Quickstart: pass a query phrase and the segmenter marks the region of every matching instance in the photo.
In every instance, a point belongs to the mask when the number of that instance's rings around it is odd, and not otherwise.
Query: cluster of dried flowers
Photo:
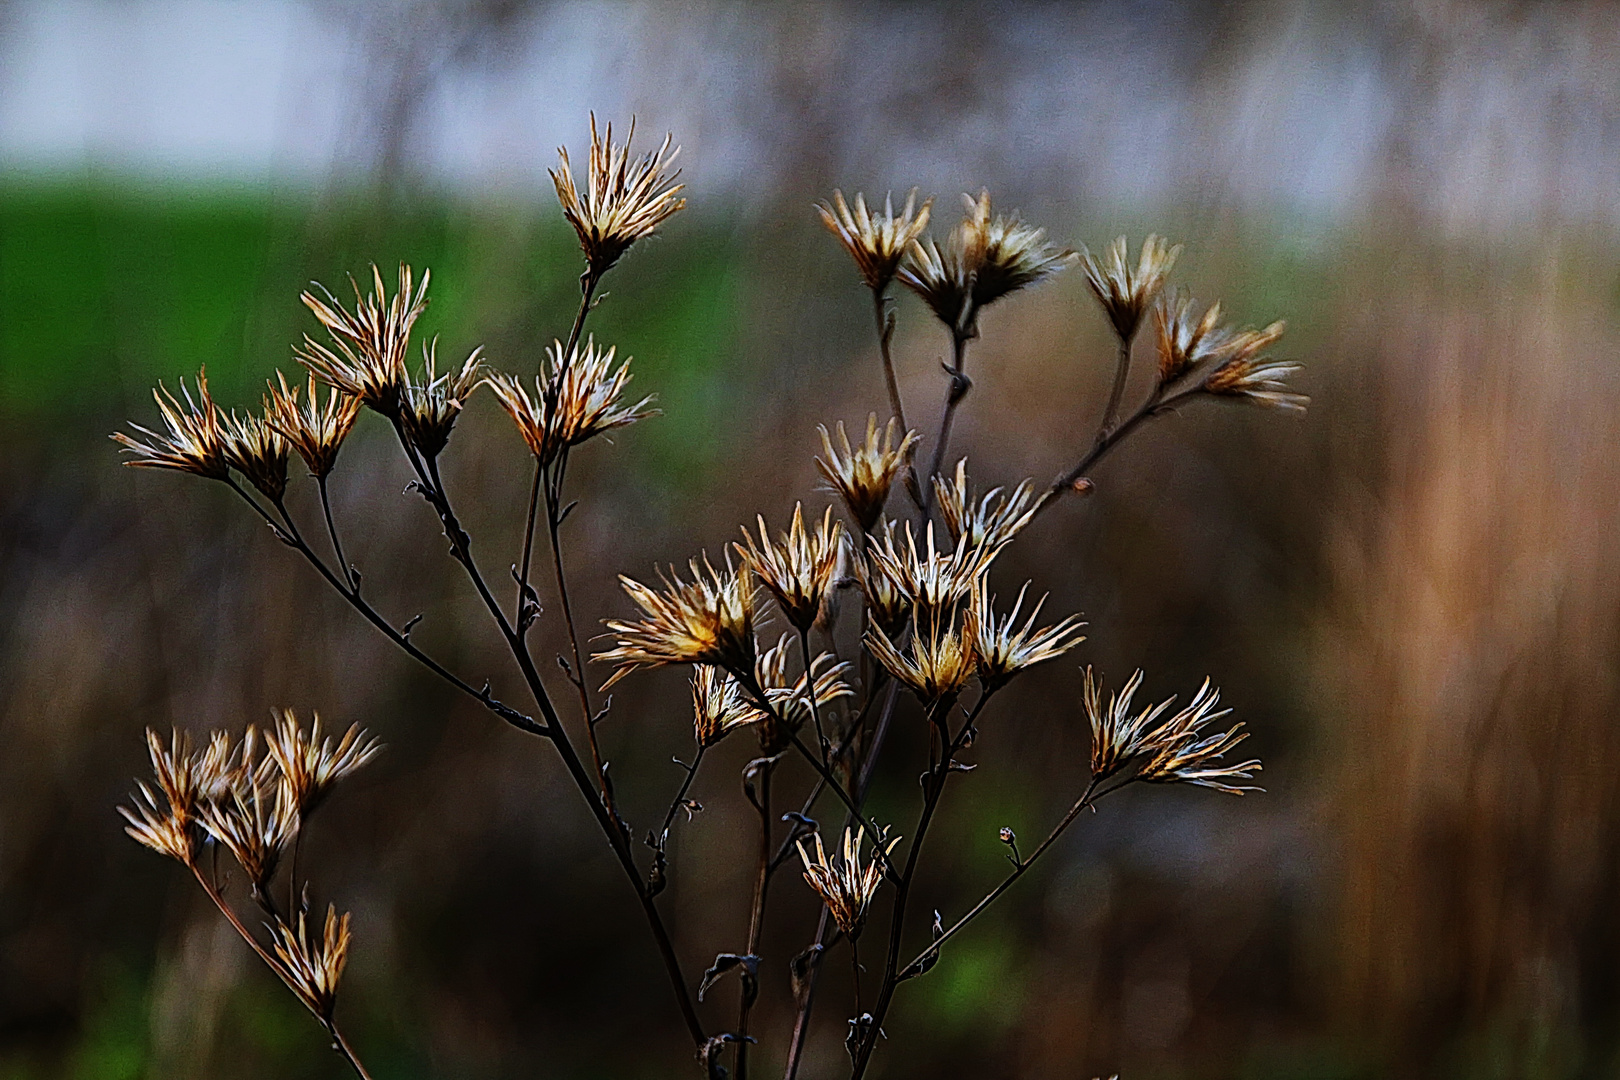
[[[786,1042],[787,1080],[798,1071],[823,956],[847,941],[856,988],[845,1040],[855,1080],[865,1073],[898,986],[932,969],[944,945],[1023,875],[1087,806],[1131,782],[1180,783],[1241,794],[1261,765],[1225,759],[1247,733],[1216,725],[1226,715],[1208,681],[1181,710],[1170,699],[1136,712],[1141,672],[1109,698],[1087,668],[1079,695],[1092,737],[1091,779],[1053,830],[1026,858],[1005,828],[1013,871],[947,928],[937,916],[927,947],[902,964],[910,888],[936,809],[973,744],[983,710],[1021,671],[1065,655],[1085,640],[1076,614],[1045,623],[1025,581],[1007,608],[990,582],[999,556],[1057,499],[1089,487],[1089,470],[1141,423],[1199,398],[1235,398],[1291,410],[1307,403],[1286,384],[1298,365],[1266,358],[1283,328],[1238,329],[1163,286],[1181,250],[1150,236],[1132,265],[1122,237],[1099,258],[1062,249],[1017,217],[995,214],[987,191],[965,199],[965,214],[941,242],[927,236],[932,199],[873,212],[862,195],[818,207],[870,289],[891,417],[869,416],[862,440],[822,427],[819,466],[845,517],[796,505],[787,529],[773,532],[763,517],[717,561],[705,553],[647,583],[621,578],[638,615],[605,621],[613,643],[593,659],[615,668],[607,686],[643,667],[690,665],[695,754],[661,824],[638,851],[617,805],[597,734],[610,710],[595,703],[564,574],[565,475],[570,454],[597,436],[652,416],[651,398],[630,398],[628,365],[583,332],[600,281],[634,244],[682,208],[668,142],[638,158],[593,123],[586,190],[577,188],[565,153],[553,180],[584,254],[580,306],[569,335],[548,350],[533,381],[486,369],[479,350],[441,373],[431,344],[412,371],[411,330],[426,306],[428,278],[402,266],[392,295],[374,268],[368,294],[356,284],[352,310],[328,294],[302,296],[327,338],[307,337],[295,354],[309,375],[307,389],[278,375],[258,416],[221,411],[201,376],[178,397],[158,388],[163,429],[116,435],[136,465],[187,472],[227,483],[360,614],[408,653],[508,724],[553,744],[639,899],[698,1055],[710,1076],[745,1075],[764,958],[758,955],[771,877],[795,854],[825,910],[806,950],[778,969],[789,976],[797,1022]],[[329,910],[323,935],[311,929],[303,903],[279,909],[271,885],[282,856],[331,785],[375,752],[356,730],[335,745],[304,734],[289,714],[257,751],[252,729],[234,750],[223,733],[195,754],[180,735],[167,750],[152,737],[152,759],[163,804],[146,784],[129,818],[135,839],[186,864],[246,940],[325,1025],[360,1075],[365,1075],[333,1022],[334,993],[349,945],[348,921]],[[972,387],[965,361],[984,309],[1079,262],[1119,344],[1112,390],[1093,440],[1080,459],[1050,482],[976,491],[963,460],[944,472],[953,417]],[[459,563],[510,651],[535,716],[448,669],[370,606],[344,553],[326,489],[342,444],[365,408],[386,418]],[[694,994],[656,902],[669,874],[667,839],[708,748],[748,727],[761,748],[744,773],[744,788],[761,822],[754,900],[742,950],[721,952]],[[437,467],[468,397],[487,384],[534,457],[534,480],[511,610],[493,595]],[[926,469],[914,460],[924,438],[907,424],[890,353],[894,280],[918,295],[952,342],[942,416]],[[931,737],[918,820],[905,845],[865,814],[867,787],[895,716],[915,708]],[[566,690],[542,680],[525,634],[544,609],[531,578],[534,532],[542,520],[550,536],[556,603],[574,655],[560,664]],[[244,930],[200,856],[207,845],[224,846],[244,870],[249,894],[271,918],[268,946]],[[330,555],[316,551],[287,505],[288,459],[296,451],[317,484]],[[864,1001],[856,946],[883,885],[893,890],[876,995]],[[1134,341],[1151,310],[1159,360],[1145,400],[1122,418]],[[736,1022],[717,1026],[697,1009],[708,989],[733,970],[742,982]],[[799,769],[809,790],[779,817],[771,789]],[[830,856],[814,815],[827,797],[844,820]],[[838,656],[834,627],[854,610],[861,656]],[[773,614],[788,628],[769,641]]]

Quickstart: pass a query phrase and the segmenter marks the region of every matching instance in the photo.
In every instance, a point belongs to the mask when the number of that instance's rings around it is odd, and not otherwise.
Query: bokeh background
[[[942,222],[980,185],[1070,246],[1156,230],[1186,245],[1176,278],[1247,324],[1284,317],[1314,405],[1304,420],[1206,403],[1159,422],[1096,470],[1096,493],[1052,512],[1003,559],[1004,589],[1028,577],[1091,622],[1091,640],[996,709],[942,827],[919,902],[957,912],[1002,871],[998,826],[1040,836],[1085,780],[1076,660],[1167,697],[1210,675],[1252,730],[1269,792],[1237,801],[1197,790],[1132,790],[1104,806],[898,1001],[878,1063],[885,1077],[1567,1078],[1619,1076],[1620,570],[1616,568],[1620,317],[1620,12],[1606,4],[1370,2],[815,5],[445,0],[315,4],[283,0],[0,1],[0,1077],[102,1080],[343,1076],[315,1029],[178,870],[125,839],[113,809],[145,768],[141,729],[242,727],[284,704],[370,727],[389,745],[318,819],[304,857],[318,896],[355,911],[357,945],[339,1010],[378,1077],[670,1077],[692,1067],[666,988],[614,865],[547,747],[502,727],[395,654],[214,485],[120,467],[108,431],[153,417],[149,387],[206,368],[223,402],[249,405],[310,323],[298,290],[405,259],[435,275],[427,328],[452,355],[482,342],[498,367],[529,371],[572,314],[579,258],[544,175],[561,143],[582,156],[589,112],[681,143],[690,207],[614,272],[594,331],[626,353],[665,413],[579,455],[572,541],[586,622],[625,612],[613,575],[719,548],[758,510],[777,520],[815,489],[816,424],[884,409],[864,289],[809,207],[833,188],[934,192]],[[1110,377],[1107,328],[1074,272],[989,312],[957,443],[983,481],[1046,478],[1079,456]],[[368,417],[334,478],[351,549],[378,604],[460,668],[516,686],[385,435]],[[743,944],[750,832],[737,778],[750,749],[734,738],[704,764],[697,821],[678,829],[667,905],[689,971]],[[653,672],[624,682],[604,734],[630,819],[644,828],[666,803],[690,741],[683,679]],[[529,456],[487,395],[459,423],[447,467],[495,577],[517,544]],[[810,939],[816,908],[791,873],[776,886],[756,1062],[781,1061],[786,960]],[[946,340],[918,303],[902,298],[896,348],[910,408],[932,419]],[[831,966],[806,1077],[842,1075],[842,964]],[[873,794],[878,817],[909,820],[921,745],[906,735]]]

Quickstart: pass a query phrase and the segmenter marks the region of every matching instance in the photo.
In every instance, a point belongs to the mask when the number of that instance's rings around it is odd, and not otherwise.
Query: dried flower
[[[918,438],[916,431],[908,431],[896,447],[897,422],[892,419],[884,426],[881,443],[878,437],[877,416],[872,412],[868,418],[865,439],[858,448],[852,448],[842,421],[835,426],[842,451],[835,449],[826,427],[818,426],[824,449],[824,456],[817,458],[818,469],[842,499],[859,528],[869,533],[879,520],[894,481],[905,468]]]
[[[230,788],[223,798],[200,804],[200,819],[207,832],[227,848],[242,868],[256,894],[266,896],[284,850],[298,830],[300,822],[297,806],[289,787],[279,776],[272,780],[264,776],[262,770],[252,767],[245,743],[242,765],[247,774]]]
[[[700,747],[709,747],[737,728],[759,721],[764,715],[753,703],[738,681],[723,669],[712,665],[695,665],[691,680],[694,711],[695,736]]]
[[[160,384],[153,392],[167,429],[163,434],[137,424],[130,424],[145,440],[117,432],[111,437],[133,456],[124,463],[131,466],[171,469],[218,480],[226,480],[229,475],[226,436],[219,411],[209,393],[205,371],[198,371],[196,399],[180,380],[184,406]]]
[[[953,332],[964,337],[974,336],[978,311],[1006,294],[1036,283],[1070,265],[1078,256],[1045,240],[1045,230],[1023,224],[1016,215],[991,217],[991,201],[987,189],[976,199],[964,194],[967,215],[952,231],[943,247],[931,239],[913,241],[898,275],[900,281],[915,291]]]
[[[361,407],[358,399],[335,389],[329,391],[323,405],[320,399],[318,383],[312,373],[309,378],[305,403],[299,406],[299,387],[288,385],[284,374],[277,372],[277,385],[271,386],[267,406],[267,422],[283,436],[304,461],[311,476],[320,479],[330,474],[341,446],[355,423]]]
[[[631,160],[628,147],[634,135],[634,120],[624,145],[613,144],[611,123],[600,137],[592,114],[588,185],[583,200],[573,180],[567,148],[559,148],[560,167],[550,172],[564,213],[577,232],[592,276],[601,277],[638,239],[652,234],[659,224],[683,208],[686,201],[677,196],[684,186],[671,183],[680,173],[665,173],[680,150],[670,151],[671,136],[667,135],[658,151]]]
[[[999,487],[991,489],[977,503],[973,502],[964,459],[959,461],[952,481],[946,481],[936,476],[933,481],[941,514],[953,541],[960,542],[965,535],[970,546],[998,549],[1013,539],[1032,519],[1049,496],[1049,492],[1043,491],[1037,496],[1032,480],[1024,480],[1008,495]]]
[[[828,507],[814,534],[805,529],[801,504],[796,504],[790,529],[773,544],[763,516],[758,516],[759,542],[744,528],[745,544],[734,545],[738,554],[775,598],[790,623],[801,631],[807,631],[816,619],[837,567],[842,535],[842,523],[833,521]]]
[[[724,571],[716,571],[705,556],[701,566],[696,558],[689,563],[694,580],[684,583],[673,571],[659,574],[662,590],[652,589],[622,574],[619,579],[628,595],[648,617],[636,622],[609,620],[605,625],[617,638],[617,648],[596,654],[595,659],[620,666],[604,686],[609,686],[639,667],[679,663],[714,664],[732,671],[752,669],[756,650],[753,633],[755,594],[744,575],[734,570],[728,560]]]
[[[1304,412],[1309,402],[1308,396],[1290,391],[1283,380],[1303,369],[1297,362],[1269,361],[1260,354],[1281,338],[1285,324],[1278,320],[1262,330],[1244,331],[1236,337],[1229,357],[1209,375],[1204,384],[1205,389],[1214,394],[1226,396],[1240,396],[1263,406],[1285,410]]]
[[[233,412],[221,420],[227,461],[250,482],[252,486],[272,502],[278,504],[282,501],[287,486],[287,463],[290,450],[289,443],[266,418],[252,415],[240,416]],[[265,405],[267,412],[271,405],[266,399]]]
[[[155,731],[146,729],[148,749],[158,789],[162,792],[166,807],[160,809],[154,791],[144,782],[139,783],[133,807],[118,807],[119,813],[127,820],[126,833],[138,842],[152,850],[191,866],[196,852],[197,837],[194,827],[200,792],[189,737],[179,730],[173,731],[171,745],[166,749]]]
[[[1127,263],[1127,241],[1123,235],[1109,244],[1100,260],[1085,250],[1083,264],[1089,286],[1109,318],[1115,332],[1123,342],[1131,342],[1148,307],[1162,287],[1182,249],[1180,245],[1171,248],[1166,241],[1151,234],[1144,242],[1134,272]]]
[[[1217,301],[1199,316],[1195,301],[1184,293],[1170,298],[1161,298],[1155,308],[1155,320],[1158,340],[1160,385],[1165,386],[1205,363],[1220,361],[1231,355],[1235,336],[1227,329],[1220,326],[1221,306]]]
[[[982,579],[973,589],[970,605],[964,614],[964,632],[971,640],[978,675],[988,691],[1000,688],[1019,671],[1063,654],[1085,640],[1080,631],[1086,624],[1076,615],[1071,615],[1050,626],[1036,630],[1035,623],[1046,597],[1038,601],[1021,627],[1016,624],[1029,584],[1021,589],[1012,611],[1003,619],[995,615],[986,584]]]
[[[1202,730],[1211,722],[1229,714],[1231,709],[1217,710],[1219,695],[1207,677],[1190,703],[1154,731],[1150,755],[1137,774],[1137,779],[1161,783],[1187,783],[1237,795],[1262,789],[1237,782],[1252,780],[1254,773],[1263,767],[1256,758],[1234,764],[1222,763],[1220,758],[1247,738],[1241,723],[1224,732],[1201,738]]]
[[[437,458],[447,444],[456,419],[467,400],[481,382],[481,347],[474,349],[460,368],[440,375],[436,371],[436,341],[424,346],[424,364],[422,380],[408,386],[400,416],[401,429],[412,446],[427,459]]]
[[[909,521],[905,526],[905,545],[903,549],[895,541],[892,530],[888,532],[869,548],[868,555],[874,569],[887,576],[920,613],[932,616],[945,612],[966,596],[974,584],[988,569],[999,550],[999,546],[973,543],[970,537],[963,536],[947,554],[936,552],[932,521],[927,525],[924,554],[919,552]]]
[[[271,946],[279,962],[277,972],[302,1003],[323,1022],[331,1022],[339,982],[345,966],[351,941],[349,913],[338,915],[330,904],[325,918],[323,941],[316,941],[311,937],[306,912],[298,911],[295,928],[290,928],[278,918],[271,927]]]
[[[411,267],[400,265],[397,292],[389,298],[378,268],[373,264],[373,292],[364,297],[357,282],[351,281],[357,299],[352,314],[327,293],[324,300],[307,291],[300,298],[332,336],[332,349],[307,336],[294,355],[319,380],[393,420],[398,417],[409,390],[407,359],[412,328],[426,307],[430,274],[425,270],[419,285],[414,287]]]
[[[335,745],[329,737],[323,741],[319,713],[313,714],[309,733],[304,732],[293,710],[283,709],[277,724],[264,737],[268,756],[277,766],[299,816],[306,820],[321,803],[336,783],[371,759],[381,748],[380,741],[368,737],[358,724],[352,725]]]
[[[789,733],[795,732],[814,716],[810,700],[811,674],[814,676],[815,709],[819,710],[840,698],[852,696],[854,691],[843,678],[851,666],[824,651],[812,659],[809,672],[792,679],[788,673],[790,657],[799,652],[790,636],[784,634],[775,646],[760,653],[755,670],[756,682],[763,690],[771,711],[762,714],[759,730],[762,752],[768,756],[781,752],[789,743]]]
[[[864,597],[871,619],[891,639],[900,637],[911,618],[911,602],[895,581],[865,554],[852,553],[851,561],[854,568],[856,581]],[[892,540],[891,522],[884,522],[883,533]]]
[[[1091,769],[1094,780],[1099,782],[1119,772],[1151,747],[1150,735],[1154,722],[1174,703],[1172,698],[1150,707],[1133,717],[1131,713],[1133,695],[1142,683],[1143,673],[1138,669],[1119,692],[1111,694],[1105,708],[1102,702],[1102,685],[1088,666],[1084,675],[1083,702],[1091,727]]]
[[[924,706],[931,709],[936,705],[959,694],[974,673],[975,660],[971,636],[956,626],[954,620],[937,618],[918,625],[906,650],[902,652],[874,621],[867,628],[863,642],[874,658],[898,681],[912,691]]]
[[[547,349],[547,372],[536,379],[533,399],[518,378],[500,373],[485,380],[542,466],[549,465],[564,448],[579,445],[600,434],[656,414],[650,395],[631,405],[622,401],[624,391],[632,377],[628,370],[629,359],[614,370],[615,348],[600,350],[589,338],[582,353],[577,345],[565,362],[560,341]]]
[[[908,246],[926,229],[931,213],[932,198],[925,200],[920,210],[916,210],[917,188],[908,193],[904,208],[898,218],[894,213],[891,195],[886,195],[883,214],[879,216],[869,213],[862,194],[856,193],[853,214],[841,192],[835,189],[832,202],[816,206],[825,225],[841,242],[853,258],[868,287],[881,294],[894,277]]]
[[[805,880],[824,902],[838,927],[851,940],[857,939],[863,926],[868,906],[882,881],[881,863],[886,860],[875,859],[863,867],[860,850],[864,836],[864,827],[854,831],[846,828],[844,832],[842,858],[828,859],[819,832],[814,835],[816,853],[813,859],[801,838],[797,844],[805,870]],[[886,832],[875,840],[887,858],[901,838],[887,840]]]

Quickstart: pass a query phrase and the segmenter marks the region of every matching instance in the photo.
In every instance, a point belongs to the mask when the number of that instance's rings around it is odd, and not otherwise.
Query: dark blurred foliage
[[[1251,729],[1269,793],[1236,800],[1197,790],[1130,790],[1082,822],[1051,858],[900,995],[879,1060],[884,1075],[1206,1077],[1597,1077],[1615,1075],[1620,1011],[1613,890],[1620,789],[1620,576],[1614,566],[1620,262],[1607,235],[1549,225],[1485,239],[1457,233],[1394,187],[1369,212],[1337,225],[1180,202],[1104,212],[1057,198],[1035,218],[1066,244],[1156,229],[1188,244],[1176,277],[1247,324],[1284,316],[1314,406],[1303,420],[1208,402],[1158,422],[1096,470],[1097,491],[1046,516],[997,566],[1003,592],[1032,577],[1054,613],[1084,611],[1091,639],[1072,656],[1029,675],[993,708],[918,886],[919,903],[957,912],[1003,872],[999,826],[1039,837],[1086,778],[1077,664],[1093,663],[1117,683],[1141,665],[1150,696],[1188,695],[1207,673]],[[406,259],[435,273],[427,330],[450,355],[483,342],[497,367],[527,371],[572,315],[577,253],[548,200],[452,198],[403,189],[278,198],[97,184],[6,186],[0,212],[0,1077],[241,1078],[343,1075],[307,1019],[177,869],[126,840],[113,809],[144,771],[143,727],[240,728],[284,704],[370,727],[388,744],[317,820],[305,857],[318,897],[355,910],[356,949],[339,1012],[378,1077],[668,1076],[688,1068],[688,1049],[644,931],[598,835],[548,748],[498,725],[392,651],[216,485],[119,467],[107,432],[153,415],[148,389],[204,365],[224,403],[249,404],[310,322],[295,300],[303,286]],[[747,218],[700,200],[615,272],[592,329],[635,360],[636,388],[658,393],[663,414],[579,455],[575,485],[588,496],[568,525],[586,623],[627,610],[614,576],[721,547],[757,511],[778,522],[800,497],[817,507],[814,427],[884,407],[865,297],[841,253],[803,205],[810,186]],[[985,316],[957,444],[980,481],[1041,480],[1073,462],[1090,436],[1110,374],[1107,329],[1074,272]],[[377,604],[457,668],[517,684],[375,417],[365,418],[333,480],[348,545]],[[746,736],[711,754],[694,793],[706,809],[676,833],[668,907],[689,972],[742,943],[753,830],[738,789]],[[690,747],[687,692],[679,673],[650,672],[620,683],[604,733],[627,816],[640,828],[662,812]],[[530,459],[503,414],[482,394],[457,426],[446,469],[484,564],[498,577],[517,545]],[[757,1067],[778,1063],[788,1004],[784,963],[814,932],[813,899],[790,872],[774,886]],[[897,355],[908,405],[932,422],[947,339],[910,299],[901,303]],[[923,743],[908,711],[872,799],[878,820],[909,820]],[[840,1075],[845,974],[829,967],[807,1077]],[[563,644],[543,619],[537,656]]]

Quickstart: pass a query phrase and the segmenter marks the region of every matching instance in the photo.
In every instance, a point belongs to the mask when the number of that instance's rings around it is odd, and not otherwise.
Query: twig
[[[961,402],[973,386],[964,371],[967,342],[976,336],[976,330],[963,330],[958,328],[952,330],[953,362],[947,371],[950,381],[929,472],[922,480],[919,507],[922,512],[923,524],[927,523],[933,496],[933,480],[940,474],[944,461],[955,414]]]
[[[760,816],[760,839],[747,945],[745,955],[757,957],[763,930],[770,878],[772,822],[771,813],[771,775],[777,759],[765,758],[758,763],[758,800],[751,799]],[[748,1033],[750,1016],[758,990],[757,982],[744,978],[741,982],[735,1063],[737,1080],[746,1080],[747,1075],[749,1038]]]

